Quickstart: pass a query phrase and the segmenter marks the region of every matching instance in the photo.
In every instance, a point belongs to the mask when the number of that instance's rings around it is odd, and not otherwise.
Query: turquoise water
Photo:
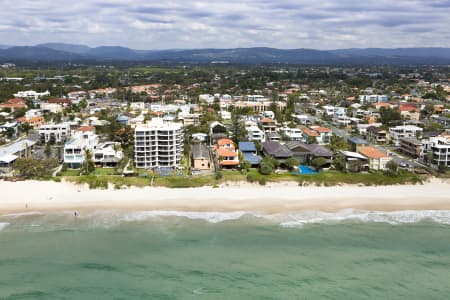
[[[318,174],[318,172],[311,168],[307,166],[300,165],[299,168],[299,174],[310,175]]]
[[[81,213],[77,219],[70,213],[0,216],[0,299],[448,299],[450,294],[450,212],[402,212],[390,214],[345,211],[337,214],[311,213],[272,216],[248,215],[239,212],[230,214],[155,212],[115,212]]]

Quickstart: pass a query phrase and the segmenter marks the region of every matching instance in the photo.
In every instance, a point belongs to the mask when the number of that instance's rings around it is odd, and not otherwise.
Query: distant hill
[[[53,43],[48,43],[35,46],[5,47],[0,46],[0,61],[62,62],[67,61],[125,61],[148,62],[187,63],[209,63],[217,61],[239,64],[326,64],[334,65],[339,64],[450,64],[450,48],[401,48],[394,49],[380,48],[325,50],[303,49],[279,49],[262,47],[248,48],[218,49],[192,49],[170,50],[134,50],[129,48],[116,46],[104,46],[93,48],[84,45]]]
[[[51,49],[61,51],[79,54],[84,54],[90,51],[92,49],[88,46],[84,45],[73,44],[57,43],[44,43],[46,44],[40,44],[35,46],[38,47],[42,47]]]

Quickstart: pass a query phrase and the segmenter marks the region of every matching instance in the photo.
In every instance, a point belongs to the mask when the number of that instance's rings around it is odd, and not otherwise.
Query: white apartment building
[[[170,122],[165,122],[161,119],[157,118],[145,124],[139,125],[135,128],[135,164],[137,168],[141,168],[150,169],[162,167],[179,167],[183,156],[184,139],[182,123]]]
[[[121,150],[120,143],[116,142],[108,142],[99,144],[94,152],[93,157],[94,162],[97,166],[113,168],[118,166],[123,158],[123,151]]]
[[[259,128],[259,127],[255,125],[251,125],[251,126],[246,127],[248,140],[251,141],[265,142],[266,138],[264,131]]]
[[[55,103],[41,103],[40,106],[40,110],[45,113],[58,113],[63,111],[63,109],[62,105]]]
[[[304,142],[305,141],[304,137],[303,132],[302,130],[298,128],[283,127],[278,130],[291,140],[289,141],[300,141]]]
[[[443,166],[450,167],[450,136],[436,136],[438,137],[433,137],[426,141],[422,142],[421,157],[422,160],[427,160],[428,153],[432,152],[431,166],[436,167]]]
[[[85,161],[86,157],[86,150],[89,150],[92,154],[96,149],[99,142],[99,137],[92,131],[76,131],[70,140],[65,144],[64,149],[64,163],[70,168],[80,168]]]
[[[56,143],[65,142],[71,135],[70,124],[64,123],[63,124],[59,124],[43,125],[40,126],[38,131],[41,141],[45,143],[51,142],[52,143]]]
[[[422,135],[423,129],[419,127],[412,125],[402,125],[398,126],[389,128],[389,132],[390,140],[392,140],[395,146],[399,146],[400,144],[400,139],[403,138],[414,138],[421,137]]]
[[[388,96],[386,95],[360,95],[359,98],[360,103],[362,104],[375,103],[384,102],[388,102],[389,100]]]

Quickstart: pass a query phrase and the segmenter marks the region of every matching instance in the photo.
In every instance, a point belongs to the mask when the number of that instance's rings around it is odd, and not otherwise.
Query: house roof
[[[269,118],[263,118],[259,121],[262,123],[275,123],[275,121],[273,119]]]
[[[418,111],[418,109],[416,105],[412,104],[401,104],[399,108],[399,109],[401,112],[406,111]]]
[[[36,144],[36,143],[37,142],[26,139],[25,140],[21,140],[9,145],[0,147],[0,156],[2,156],[10,154],[14,155],[18,152],[22,151],[28,147],[30,147]]]
[[[314,130],[320,133],[326,133],[331,132],[331,129],[324,127],[315,127]]]
[[[192,147],[191,152],[192,150],[192,155],[193,159],[209,158],[209,151],[206,145],[197,143],[195,144],[193,144]]]
[[[253,165],[256,165],[260,164],[261,160],[262,160],[261,157],[255,154],[247,152],[243,152],[243,159]]]
[[[75,131],[84,132],[94,131],[95,129],[95,127],[93,126],[82,126],[80,127]]]
[[[0,157],[0,162],[8,163],[8,164],[14,161],[18,158],[18,156],[11,154],[7,154],[5,155]]]
[[[219,162],[219,165],[224,166],[235,166],[239,165],[239,161],[233,160],[224,160]]]
[[[239,142],[239,148],[241,151],[242,152],[256,152],[257,150],[255,146],[254,142]]]
[[[218,146],[226,145],[229,144],[234,145],[233,141],[231,139],[225,138],[221,138],[223,139],[219,139],[217,142]]]
[[[319,133],[317,131],[309,129],[303,129],[303,132],[307,135],[311,137],[318,137],[319,135]]]
[[[228,149],[219,148],[218,150],[217,148],[217,152],[219,156],[226,157],[234,157],[238,156],[238,153],[234,151],[231,151]]]
[[[291,150],[284,145],[281,144],[275,141],[268,141],[261,144],[265,152],[269,155],[274,157],[275,158],[287,158],[292,157],[293,154]]]
[[[329,149],[323,146],[316,144],[305,144],[306,149],[308,149],[314,157],[329,157],[333,156],[333,152]]]
[[[362,159],[363,160],[367,160],[367,157],[366,157],[359,153],[355,152],[341,150],[338,152],[342,154],[346,157]]]
[[[360,153],[369,158],[372,159],[387,157],[388,157],[387,153],[381,151],[375,148],[370,146],[366,146],[359,149],[359,153]]]
[[[360,137],[351,137],[347,139],[349,140],[348,141],[353,144],[364,145],[368,145],[369,143],[365,140]]]

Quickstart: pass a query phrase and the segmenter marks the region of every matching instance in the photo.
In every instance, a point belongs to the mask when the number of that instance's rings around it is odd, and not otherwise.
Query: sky
[[[0,0],[0,45],[33,45],[41,43],[56,42],[83,44],[91,46],[114,45],[140,49],[271,47],[287,49],[298,48],[327,49],[380,47],[384,48],[405,47],[450,47],[450,0],[240,0],[210,0],[206,1],[174,0],[170,1],[138,0]]]

